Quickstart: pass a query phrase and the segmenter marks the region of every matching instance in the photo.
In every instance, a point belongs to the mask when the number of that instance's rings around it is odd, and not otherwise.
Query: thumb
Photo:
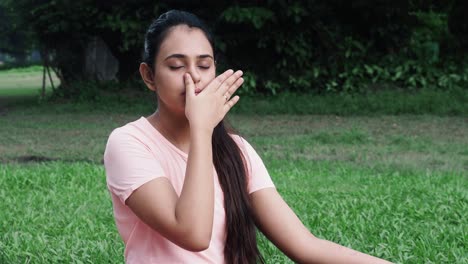
[[[195,94],[195,86],[192,78],[190,74],[189,73],[185,73],[187,74],[184,74],[184,81],[186,88],[186,95],[194,96]]]

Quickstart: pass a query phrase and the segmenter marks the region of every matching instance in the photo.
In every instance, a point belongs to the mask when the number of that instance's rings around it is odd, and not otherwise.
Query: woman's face
[[[160,104],[160,106],[166,107],[171,111],[183,114],[185,106],[185,87],[183,77],[185,73],[189,73],[192,77],[196,88],[195,92],[198,93],[203,90],[210,81],[214,79],[216,74],[212,48],[208,40],[202,31],[197,28],[190,28],[185,25],[179,25],[170,29],[168,34],[161,44],[160,48],[155,60],[155,67],[154,80]]]

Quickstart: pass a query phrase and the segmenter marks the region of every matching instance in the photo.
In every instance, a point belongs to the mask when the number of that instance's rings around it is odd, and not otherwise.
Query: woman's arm
[[[211,142],[211,136],[208,132],[192,130],[191,135],[192,141],[188,157],[186,173],[184,184],[179,198],[171,184],[165,177],[158,178],[144,184],[132,193],[125,202],[139,218],[149,226],[174,243],[185,249],[192,251],[198,251],[205,250],[209,246],[211,237],[214,209],[214,195]]]
[[[214,193],[212,147],[212,133],[214,128],[239,99],[238,95],[229,100],[224,95],[228,90],[232,95],[242,83],[241,72],[234,73],[230,69],[211,81],[209,85],[197,96],[195,92],[195,85],[190,75],[186,74],[184,78],[186,89],[186,116],[190,125],[190,146],[184,182],[179,198],[173,187],[166,178],[158,178],[144,184],[130,195],[126,203],[137,216],[149,226],[180,247],[193,251],[201,251],[208,248],[211,240],[214,214]]]
[[[266,188],[255,192],[250,195],[254,215],[257,226],[265,235],[269,239],[283,252],[290,258],[299,263],[331,263],[335,264],[342,263],[350,264],[355,263],[364,264],[368,263],[377,264],[392,263],[363,253],[362,253],[326,240],[320,239],[311,234],[309,230],[304,226],[300,220],[278,193],[275,188]]]

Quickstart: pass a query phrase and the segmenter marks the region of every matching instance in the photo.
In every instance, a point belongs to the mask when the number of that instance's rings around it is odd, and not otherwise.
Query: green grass
[[[234,114],[230,114],[229,120],[255,147],[263,159],[280,193],[311,232],[318,236],[397,263],[468,263],[467,245],[468,187],[468,127],[466,106],[461,106],[467,96],[453,91],[445,94],[428,92],[416,95],[405,103],[378,99],[346,99],[347,95],[309,96],[286,95],[273,98],[242,98]],[[109,101],[99,97],[93,102],[63,103],[39,101],[31,94],[0,108],[0,263],[123,263],[123,244],[116,230],[109,193],[106,188],[102,157],[107,137],[112,129],[151,113],[154,108],[150,98],[140,99],[118,94]],[[258,238],[260,248],[268,263],[293,263],[260,234]],[[0,104],[9,95],[0,89]],[[379,98],[392,99],[391,94],[381,93]],[[428,114],[414,115],[432,107]],[[419,107],[406,105],[412,100]],[[394,93],[392,98],[405,98]],[[15,94],[28,89],[19,88]],[[453,99],[453,107],[448,103]]]
[[[39,94],[40,87],[42,87],[42,66],[33,66],[31,67],[23,68],[0,71],[0,96],[7,96],[24,95],[26,94],[31,95],[35,95]],[[59,85],[59,81],[55,75],[51,72],[55,86]],[[50,89],[51,87],[48,77],[46,78],[47,89]]]
[[[0,74],[8,74],[27,73],[38,73],[38,72],[42,73],[43,67],[42,65],[29,65],[31,66],[20,67],[10,68],[4,69],[0,68]]]
[[[102,167],[94,164],[78,163],[53,163],[21,166],[15,165],[1,166],[0,175],[2,204],[0,215],[1,222],[0,263],[115,263],[122,262],[120,257],[122,247],[117,234],[113,227],[113,219],[109,197],[105,191],[105,181]]]
[[[17,103],[32,104],[37,104],[39,95],[41,94],[42,80],[42,66],[29,66],[31,67],[17,68],[0,71],[0,113],[6,108],[8,108]],[[47,76],[46,83],[46,95],[50,95],[52,91],[52,87]],[[51,72],[55,88],[60,82],[53,72]]]
[[[414,116],[347,117],[327,116],[257,116],[231,115],[231,121],[254,145],[263,158],[280,193],[309,229],[317,236],[399,263],[467,263],[467,256],[464,251],[467,241],[467,197],[468,139],[464,136],[468,130],[466,119],[460,117]],[[13,111],[2,117],[5,124],[0,132],[0,155],[4,162],[0,170],[0,222],[0,259],[7,263],[107,263],[122,262],[123,246],[113,222],[111,202],[105,184],[105,178],[101,160],[107,136],[113,128],[138,118],[140,114],[65,113],[53,111],[52,105],[49,113],[35,113],[31,110]],[[290,263],[284,255],[261,235],[258,240],[262,251],[269,263]],[[57,159],[53,162],[22,163],[30,157]]]
[[[467,239],[466,227],[467,207],[466,175],[457,173],[403,170],[399,168],[387,168],[383,171],[337,162],[301,162],[266,158],[266,163],[280,193],[304,223],[315,235],[361,251],[388,259],[397,263],[464,263],[468,261],[465,250]],[[49,162],[40,164],[24,165],[13,164],[3,165],[0,171],[1,197],[0,216],[1,222],[0,259],[5,263],[122,263],[123,245],[114,226],[110,198],[106,189],[104,171],[101,165],[86,163]],[[269,263],[293,263],[261,235],[258,244]]]

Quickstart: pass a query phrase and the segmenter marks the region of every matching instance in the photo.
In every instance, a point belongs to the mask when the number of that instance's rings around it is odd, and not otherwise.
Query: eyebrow
[[[182,54],[174,54],[170,55],[163,60],[165,61],[171,58],[182,58],[182,59],[187,57],[186,55]],[[210,58],[214,60],[212,56],[208,54],[201,54],[203,55],[198,55],[197,58],[201,59],[206,58]]]

